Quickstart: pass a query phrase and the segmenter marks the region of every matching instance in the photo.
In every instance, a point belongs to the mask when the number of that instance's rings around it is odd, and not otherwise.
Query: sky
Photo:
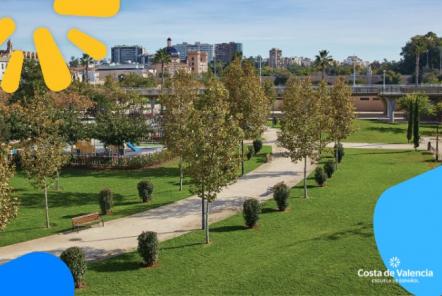
[[[52,8],[52,0],[0,0],[0,17],[9,16],[14,18],[17,24],[17,30],[12,39],[16,48],[33,51],[32,34],[33,30],[40,26],[48,27],[53,33],[66,59],[82,54],[65,38],[69,28],[76,27],[105,42],[109,47],[121,44],[131,45],[138,44],[144,46],[151,54],[165,45],[167,37],[171,37],[175,43],[200,41],[210,43],[217,43],[234,41],[243,43],[245,56],[261,55],[267,57],[270,49],[274,47],[282,49],[284,56],[297,56],[314,57],[320,49],[327,49],[335,59],[342,60],[348,56],[355,55],[369,61],[386,59],[393,60],[400,59],[401,48],[411,36],[431,31],[442,35],[442,23],[439,16],[442,11],[442,0],[368,0],[362,1],[350,0],[189,0],[122,0],[122,9],[117,16],[109,19],[68,17],[56,15]]]

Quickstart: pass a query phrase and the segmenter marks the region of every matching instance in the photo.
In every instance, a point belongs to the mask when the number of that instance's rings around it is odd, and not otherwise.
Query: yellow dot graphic
[[[34,33],[34,42],[45,83],[49,89],[56,92],[61,91],[69,87],[72,82],[72,76],[65,60],[48,28],[38,28]],[[57,14],[69,16],[100,17],[111,17],[116,15],[120,9],[120,0],[54,0],[53,8]],[[107,53],[107,49],[105,44],[93,37],[75,28],[69,30],[67,37],[73,44],[96,60],[100,60],[106,57]],[[15,92],[19,86],[24,59],[24,54],[20,51],[14,51],[9,58],[9,62],[1,84],[2,89],[6,92],[11,93]],[[15,21],[9,17],[0,18],[0,45],[12,36],[16,29]]]
[[[24,58],[23,52],[19,51],[14,51],[11,56],[4,76],[2,81],[1,86],[4,91],[8,93],[13,93],[18,89],[21,75]]]
[[[107,49],[105,45],[101,42],[87,34],[82,32],[77,29],[71,29],[68,33],[68,39],[76,46],[96,60],[100,60],[106,57]]]
[[[77,16],[104,17],[110,17],[114,16],[119,12],[120,8],[120,0],[54,0],[54,9],[57,13],[62,15]]]
[[[43,75],[45,82],[49,89],[56,92],[63,90],[69,87],[72,81],[71,75],[67,65],[56,43],[48,29],[44,28],[39,28],[34,33],[34,42],[40,62]]]

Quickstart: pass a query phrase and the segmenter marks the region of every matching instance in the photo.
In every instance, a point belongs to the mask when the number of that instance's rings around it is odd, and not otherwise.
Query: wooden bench
[[[72,218],[72,226],[73,230],[77,229],[81,227],[88,226],[99,223],[101,222],[103,227],[104,227],[104,222],[100,214],[98,213],[92,213],[94,214],[90,214]]]

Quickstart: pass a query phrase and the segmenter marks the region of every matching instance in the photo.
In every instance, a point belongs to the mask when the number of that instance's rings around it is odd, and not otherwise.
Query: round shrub
[[[103,189],[99,194],[99,203],[101,210],[102,215],[107,215],[112,213],[113,199],[113,194],[111,190],[109,189]]]
[[[335,161],[331,160],[329,161],[327,161],[324,166],[324,170],[327,175],[328,178],[331,178],[334,174],[336,170],[336,165]]]
[[[345,151],[343,146],[342,143],[338,143],[340,144],[335,145],[334,150],[334,156],[338,158],[337,159],[338,163],[341,163],[345,155]]]
[[[259,219],[259,215],[261,212],[261,206],[257,199],[249,199],[244,202],[243,207],[243,214],[245,221],[246,226],[250,228],[252,228],[256,226]]]
[[[138,238],[138,251],[139,255],[143,258],[144,263],[146,267],[150,267],[157,263],[159,256],[159,243],[158,238],[156,232],[143,232]]]
[[[289,189],[287,185],[283,182],[278,184],[273,187],[273,197],[280,211],[284,211],[287,209],[288,205]]]
[[[318,185],[322,187],[324,186],[327,180],[327,176],[322,167],[317,167],[315,171],[315,180]]]
[[[254,150],[257,155],[262,149],[263,147],[263,143],[262,140],[258,139],[253,142],[253,144]]]
[[[142,199],[143,203],[146,203],[152,199],[152,195],[154,188],[153,184],[149,181],[140,181],[137,186],[139,197]]]
[[[85,260],[85,256],[83,252],[79,247],[73,247],[66,250],[61,254],[60,259],[67,265],[71,272],[74,279],[76,289],[77,288],[81,288],[84,284],[84,278],[87,268]]]
[[[247,155],[246,154],[248,160],[252,160],[250,159],[255,155],[255,151],[253,146],[248,146],[248,150]]]

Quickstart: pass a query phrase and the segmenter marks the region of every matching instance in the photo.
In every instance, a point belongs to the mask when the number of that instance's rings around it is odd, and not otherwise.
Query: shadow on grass
[[[184,245],[169,247],[161,247],[161,250],[171,250],[184,249],[198,246],[202,246],[206,244],[202,243],[193,243],[191,244]],[[213,232],[213,230],[210,231]]]
[[[366,129],[369,131],[384,133],[405,134],[404,133],[407,131],[405,129],[396,127],[370,127]]]
[[[210,231],[216,233],[220,233],[231,232],[247,230],[248,228],[244,226],[234,225],[230,226],[224,226],[211,229]]]

